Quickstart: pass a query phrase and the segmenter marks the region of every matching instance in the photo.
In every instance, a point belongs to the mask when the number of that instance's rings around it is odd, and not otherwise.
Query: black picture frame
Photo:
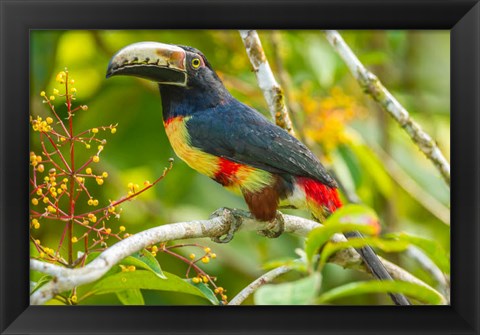
[[[304,333],[367,334],[405,333],[426,334],[479,334],[479,202],[479,115],[480,4],[473,0],[369,1],[362,0],[298,1],[291,0],[279,1],[258,0],[254,1],[112,1],[0,0],[1,39],[0,159],[0,330],[2,334],[84,334],[223,333],[265,333],[300,334]],[[244,28],[269,29],[451,29],[451,94],[452,226],[452,292],[451,306],[418,306],[404,307],[382,306],[342,307],[338,306],[272,307],[213,307],[171,306],[167,307],[29,306],[29,294],[28,203],[29,30],[34,29],[235,29]]]

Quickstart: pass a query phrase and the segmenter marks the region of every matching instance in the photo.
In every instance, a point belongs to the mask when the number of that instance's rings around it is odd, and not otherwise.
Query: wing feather
[[[281,128],[273,124],[255,110],[235,100],[224,105],[198,113],[194,113],[192,118],[187,123],[187,128],[190,135],[191,145],[213,155],[226,158],[235,162],[248,165],[278,174],[287,174],[315,179],[331,187],[337,187],[336,182],[327,172],[316,156],[302,143]]]

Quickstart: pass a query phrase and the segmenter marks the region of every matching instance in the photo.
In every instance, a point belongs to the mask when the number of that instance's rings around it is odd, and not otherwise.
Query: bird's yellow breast
[[[227,160],[207,153],[191,145],[191,141],[186,124],[192,116],[183,117],[179,116],[167,120],[164,124],[167,136],[175,153],[193,169],[219,182],[229,190],[239,194],[241,194],[242,189],[252,192],[256,192],[273,183],[273,177],[269,172],[247,165],[234,163]],[[237,166],[232,169],[232,164]]]
[[[185,123],[192,117],[183,117],[179,116],[170,119],[164,122],[165,130],[173,149],[177,156],[187,163],[193,169],[211,178],[214,178],[219,162],[219,158],[210,154],[204,152],[190,145],[190,137]]]

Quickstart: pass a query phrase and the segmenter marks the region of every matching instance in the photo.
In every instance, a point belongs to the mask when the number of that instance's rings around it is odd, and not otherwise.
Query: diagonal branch
[[[277,82],[270,67],[259,38],[258,33],[254,30],[239,30],[240,34],[246,49],[247,53],[256,75],[260,88],[262,91],[269,108],[272,117],[277,125],[285,129],[293,136],[296,136],[284,101],[284,95],[280,86]]]
[[[383,85],[377,77],[372,73],[362,64],[337,31],[333,30],[325,30],[326,38],[341,58],[342,58],[361,87],[368,94],[387,112],[393,117],[406,132],[419,149],[430,159],[439,171],[447,184],[450,185],[450,165],[435,142],[412,118],[407,111]]]
[[[257,221],[247,211],[223,209],[218,211],[208,220],[201,220],[163,225],[140,232],[117,243],[110,247],[83,268],[71,269],[33,259],[30,262],[30,269],[51,275],[55,278],[32,294],[30,300],[33,305],[43,304],[58,294],[74,288],[75,287],[93,282],[100,278],[116,264],[126,257],[150,245],[158,243],[164,243],[175,240],[207,237],[214,238],[227,233],[232,225],[239,226],[239,230],[266,230],[266,223]],[[321,225],[317,222],[291,215],[282,215],[285,222],[285,232],[294,234],[304,237],[313,229]],[[360,256],[353,248],[340,251],[329,260],[343,267],[355,269],[369,273]],[[420,284],[433,290],[430,286],[415,277],[403,269],[383,259],[382,261],[393,278]],[[347,240],[340,234],[335,234],[332,239],[335,243]]]

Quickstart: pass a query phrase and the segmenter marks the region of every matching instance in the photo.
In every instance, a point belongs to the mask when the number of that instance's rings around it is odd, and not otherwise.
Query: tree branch
[[[254,70],[259,84],[269,108],[272,117],[275,121],[275,123],[289,132],[292,136],[296,136],[284,101],[284,95],[280,86],[277,82],[270,67],[257,32],[254,30],[239,30],[240,34],[246,49],[246,51]]]
[[[288,266],[284,265],[276,268],[264,274],[258,278],[246,287],[233,298],[227,305],[240,305],[245,300],[261,286],[268,283],[272,281],[277,277],[290,271],[292,269]]]
[[[344,61],[357,81],[364,91],[368,93],[380,106],[394,118],[407,133],[411,139],[417,146],[433,163],[439,171],[448,185],[450,185],[450,165],[440,150],[435,142],[411,117],[408,112],[393,96],[383,85],[375,75],[366,69],[346,43],[338,32],[334,30],[327,30],[325,33],[328,41],[339,55]]]
[[[210,219],[176,223],[164,225],[149,229],[133,235],[111,246],[83,268],[71,269],[33,259],[29,262],[31,269],[54,276],[53,280],[39,289],[31,296],[30,301],[33,305],[43,304],[58,294],[78,286],[93,282],[100,278],[116,264],[126,257],[150,245],[158,243],[164,243],[175,240],[208,237],[212,238],[220,236],[228,232],[232,224],[239,227],[239,230],[266,230],[266,223],[256,221],[250,213],[239,210],[220,209],[216,211]],[[285,232],[294,234],[304,237],[313,229],[321,225],[317,222],[291,215],[282,215],[285,222]],[[346,268],[352,268],[368,272],[359,254],[354,249],[350,248],[339,252],[329,260],[334,263]],[[393,278],[418,283],[425,286],[430,287],[403,269],[387,261],[383,261]],[[345,236],[336,233],[331,240],[335,242],[346,241]]]

